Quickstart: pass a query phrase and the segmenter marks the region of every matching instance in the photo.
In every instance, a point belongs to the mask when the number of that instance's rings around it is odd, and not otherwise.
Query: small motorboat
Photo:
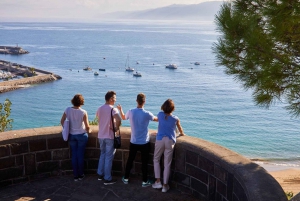
[[[177,65],[175,64],[169,64],[165,66],[167,67],[165,68],[173,69],[177,69]]]
[[[200,65],[200,62],[195,62],[194,65]]]
[[[97,76],[100,74],[98,72],[94,72],[94,75]]]
[[[86,71],[91,71],[93,69],[88,66],[82,69]]]
[[[142,77],[142,74],[136,71],[137,72],[133,73],[133,76],[138,77]]]
[[[105,71],[107,69],[100,68],[99,71]]]

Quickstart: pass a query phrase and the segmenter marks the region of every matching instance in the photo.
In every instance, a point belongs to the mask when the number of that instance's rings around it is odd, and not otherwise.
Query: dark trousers
[[[127,179],[129,178],[130,171],[133,165],[134,160],[138,151],[140,151],[141,152],[142,168],[143,181],[146,182],[147,182],[148,178],[148,164],[150,149],[150,142],[148,142],[148,143],[140,145],[141,144],[136,144],[130,143],[129,155],[127,161],[126,165],[125,174],[124,178]]]

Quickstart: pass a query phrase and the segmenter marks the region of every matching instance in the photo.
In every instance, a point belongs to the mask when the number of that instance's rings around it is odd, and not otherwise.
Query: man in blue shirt
[[[143,93],[137,95],[136,103],[137,101],[137,108],[131,109],[124,115],[121,104],[116,107],[120,110],[121,118],[124,120],[130,119],[131,131],[131,136],[129,154],[126,165],[125,174],[122,180],[124,184],[128,184],[129,180],[128,180],[131,168],[132,168],[135,157],[138,151],[142,152],[141,153],[142,165],[142,172],[143,178],[142,187],[146,187],[151,185],[151,182],[148,181],[148,164],[150,149],[150,144],[149,140],[150,138],[148,130],[148,126],[150,121],[158,121],[157,117],[152,114],[151,112],[144,110],[144,108],[146,97]]]

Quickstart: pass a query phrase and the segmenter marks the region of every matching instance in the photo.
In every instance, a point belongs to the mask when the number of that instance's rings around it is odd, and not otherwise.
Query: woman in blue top
[[[162,192],[166,192],[169,190],[168,179],[169,181],[170,170],[175,142],[176,142],[176,126],[180,132],[179,136],[183,136],[185,135],[181,126],[180,121],[178,117],[171,114],[175,109],[174,103],[171,99],[167,99],[161,107],[162,111],[158,113],[157,118],[158,116],[158,132],[156,138],[154,157],[153,161],[154,163],[154,169],[156,181],[151,187],[159,189],[162,188]],[[163,153],[164,155],[164,163],[163,182],[163,186],[161,183],[160,174],[161,170],[160,165],[160,159]]]

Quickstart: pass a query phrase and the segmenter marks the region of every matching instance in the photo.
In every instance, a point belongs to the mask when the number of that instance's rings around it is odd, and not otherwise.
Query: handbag
[[[63,125],[62,136],[64,141],[68,141],[69,131],[69,120],[67,119],[66,118]]]
[[[114,148],[118,149],[119,148],[121,147],[121,139],[120,131],[119,129],[119,134],[120,135],[116,136],[116,133],[114,125],[114,120],[112,119],[114,119],[112,115],[113,107],[111,110],[111,118],[112,124],[114,135]]]

